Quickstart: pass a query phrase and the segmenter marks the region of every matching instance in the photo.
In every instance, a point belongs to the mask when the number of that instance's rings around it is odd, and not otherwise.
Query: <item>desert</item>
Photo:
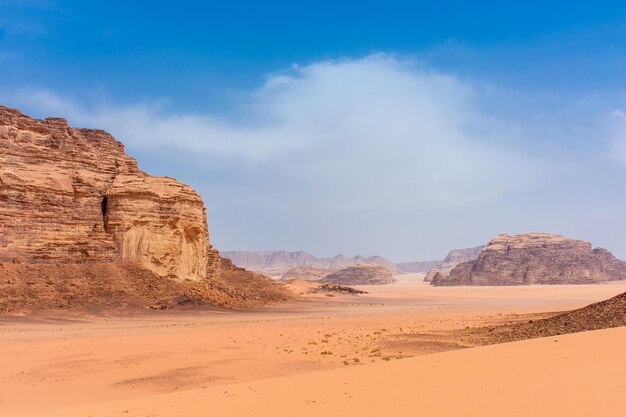
[[[626,3],[394,1],[378,2],[138,1],[0,0],[0,417],[596,417],[626,417],[626,107]]]
[[[341,414],[349,410],[367,415],[418,412],[449,416],[464,414],[498,416],[504,410],[512,415],[550,414],[555,407],[569,415],[586,415],[594,404],[611,404],[605,411],[606,416],[620,416],[624,405],[622,393],[626,388],[620,351],[624,338],[624,327],[485,346],[496,341],[484,340],[485,329],[542,319],[626,292],[626,283],[590,285],[507,287],[431,287],[412,276],[400,275],[396,284],[357,287],[369,291],[366,295],[309,296],[301,300],[249,311],[201,310],[138,312],[132,314],[92,315],[51,313],[4,318],[0,329],[4,356],[0,369],[1,415],[94,416],[121,415],[140,416],[205,415],[207,408],[219,406],[219,415],[319,415],[320,411]],[[594,401],[581,407],[582,397],[572,398],[572,392],[583,393]],[[550,401],[520,401],[550,392]],[[448,402],[450,389],[460,396],[452,403]],[[586,374],[585,382],[571,377]]]
[[[231,253],[239,267],[210,244],[205,207],[193,189],[170,178],[152,177],[140,170],[121,144],[103,131],[71,128],[62,118],[34,120],[15,109],[0,108],[4,162],[0,170],[3,229],[0,270],[0,334],[4,359],[0,365],[0,416],[203,415],[213,406],[222,415],[339,415],[347,411],[367,415],[420,412],[442,415],[499,415],[505,408],[510,415],[544,414],[557,405],[572,415],[582,415],[589,410],[571,401],[567,384],[572,382],[564,368],[589,366],[589,359],[623,340],[626,321],[626,265],[604,249],[593,249],[589,243],[552,234],[501,235],[477,248],[451,250],[443,261],[394,264],[378,256],[317,258],[302,252]],[[614,401],[626,387],[620,358],[612,358],[617,374],[583,389],[601,401]],[[554,385],[562,386],[545,404],[530,402],[513,409],[503,406],[513,394],[533,395]],[[463,270],[505,278],[494,281],[457,280]],[[446,394],[453,390],[471,398],[450,404]],[[279,281],[263,275],[262,271],[288,270]],[[502,392],[492,409],[476,406],[493,399],[493,391]],[[559,374],[543,387],[534,382],[546,374]],[[604,408],[605,415],[617,415],[623,404],[618,400],[614,408]],[[607,371],[608,362],[588,373],[588,379]],[[517,281],[520,269],[540,278]],[[370,391],[383,380],[394,380],[377,390],[374,403]],[[474,379],[490,375],[490,388]],[[567,355],[565,359],[547,361],[545,355]],[[581,348],[598,344],[599,351]],[[543,347],[558,342],[558,350]],[[255,273],[240,266],[257,266]],[[98,156],[99,162],[79,155]],[[401,273],[416,267],[419,273]]]

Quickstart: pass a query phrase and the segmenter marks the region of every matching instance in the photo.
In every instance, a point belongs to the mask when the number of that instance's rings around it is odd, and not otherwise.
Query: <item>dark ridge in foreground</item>
[[[544,337],[548,337],[572,333],[626,326],[626,292],[609,299],[582,308],[557,314],[553,316],[536,320],[529,320],[528,322],[486,327],[467,331],[469,337],[479,344],[495,344]]]

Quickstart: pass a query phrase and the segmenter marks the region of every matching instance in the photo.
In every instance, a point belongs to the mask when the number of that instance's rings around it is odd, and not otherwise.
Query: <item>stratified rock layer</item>
[[[390,271],[379,265],[359,265],[348,267],[326,276],[318,282],[330,282],[342,285],[379,285],[388,284],[394,282],[393,274]]]
[[[581,240],[571,239],[557,234],[539,233],[527,233],[518,235],[499,235],[492,239],[482,251],[476,260],[462,263],[453,268],[449,276],[433,279],[433,285],[513,285],[536,284],[574,284],[593,283],[626,279],[626,262],[617,259],[605,249],[601,248],[592,249],[591,244]]]
[[[124,146],[103,130],[70,128],[64,119],[54,118],[35,120],[11,108],[0,107],[0,262],[70,263],[90,261],[120,261],[136,263],[162,276],[199,280],[207,277],[207,264],[211,264],[205,208],[200,196],[190,187],[171,178],[151,176],[139,170],[136,161],[124,153]]]

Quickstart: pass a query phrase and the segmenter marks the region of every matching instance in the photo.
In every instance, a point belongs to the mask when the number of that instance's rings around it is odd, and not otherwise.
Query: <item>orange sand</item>
[[[626,335],[626,328],[601,331],[493,346],[450,351],[465,347],[462,340],[450,340],[444,331],[498,322],[518,320],[528,314],[579,307],[626,291],[626,283],[580,286],[459,288],[432,288],[415,281],[415,277],[405,276],[396,284],[372,288],[366,297],[309,295],[301,301],[253,312],[211,312],[155,313],[122,317],[55,317],[50,314],[37,318],[6,318],[0,326],[0,416],[82,416],[133,416],[268,415],[336,416],[463,415],[499,416],[503,415],[620,416],[626,404],[626,359],[622,353]]]

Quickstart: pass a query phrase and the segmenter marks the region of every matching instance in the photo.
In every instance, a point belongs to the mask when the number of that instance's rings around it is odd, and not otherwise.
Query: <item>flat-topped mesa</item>
[[[433,285],[513,285],[536,284],[584,284],[626,279],[626,262],[616,259],[608,250],[601,248],[592,249],[591,243],[580,240],[568,238],[557,234],[543,233],[527,233],[516,235],[501,234],[495,237],[485,246],[476,260],[462,263],[453,268],[448,276],[433,278]]]
[[[159,275],[196,280],[204,279],[214,271],[208,269],[217,267],[209,242],[205,208],[202,199],[192,188],[171,178],[150,176],[138,168],[136,160],[125,154],[124,145],[103,130],[70,128],[67,121],[59,118],[33,119],[16,110],[0,106],[0,262],[51,263],[75,263],[94,261],[127,261],[137,263]]]

